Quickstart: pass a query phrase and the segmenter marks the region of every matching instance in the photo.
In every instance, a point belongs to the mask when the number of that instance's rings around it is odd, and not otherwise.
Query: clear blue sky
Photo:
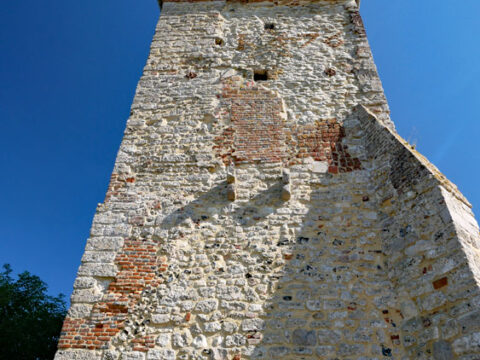
[[[3,2],[0,11],[0,190],[0,264],[11,263],[15,271],[29,270],[48,282],[52,295],[61,291],[69,296],[97,203],[103,200],[136,86],[148,54],[149,46],[159,12],[156,0],[109,0],[99,1],[18,0]],[[362,12],[375,58],[392,111],[392,117],[401,135],[412,142],[456,184],[480,213],[480,191],[477,186],[480,179],[479,123],[480,77],[480,32],[478,24],[480,0],[362,0]]]

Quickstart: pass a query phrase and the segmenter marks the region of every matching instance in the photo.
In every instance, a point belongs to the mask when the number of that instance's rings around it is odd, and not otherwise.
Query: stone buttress
[[[70,309],[64,324],[55,360],[292,359],[441,359],[480,360],[480,233],[468,202],[442,174],[396,134],[355,0],[279,1],[164,1],[150,56],[140,81],[104,203],[99,205],[74,286]]]

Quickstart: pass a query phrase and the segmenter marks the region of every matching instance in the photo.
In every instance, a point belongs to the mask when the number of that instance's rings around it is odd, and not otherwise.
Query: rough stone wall
[[[72,304],[64,325],[56,360],[253,359],[451,359],[474,360],[480,358],[479,231],[468,204],[451,183],[395,134],[355,0],[283,2],[165,2],[144,73],[140,81],[104,203],[98,206],[72,295]]]
[[[396,299],[386,299],[385,305],[395,307],[399,312],[399,321],[393,319],[399,328],[401,344],[411,359],[480,359],[480,349],[478,339],[480,328],[480,252],[480,240],[478,227],[468,203],[453,185],[407,143],[397,135],[384,127],[364,109],[358,108],[356,114],[357,122],[365,134],[365,144],[368,158],[376,158],[376,168],[371,172],[372,182],[376,185],[375,196],[378,206],[386,271],[395,288]]]

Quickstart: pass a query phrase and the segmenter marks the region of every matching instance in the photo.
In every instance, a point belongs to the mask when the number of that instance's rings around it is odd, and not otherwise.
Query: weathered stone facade
[[[355,0],[291,0],[262,2],[188,1],[164,1],[151,53],[139,84],[104,204],[99,204],[77,278],[55,360],[262,359],[480,359],[480,233],[468,202],[438,170],[395,133]]]

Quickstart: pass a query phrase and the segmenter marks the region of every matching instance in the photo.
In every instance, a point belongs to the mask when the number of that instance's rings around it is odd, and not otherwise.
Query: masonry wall
[[[410,359],[479,359],[480,349],[477,339],[480,328],[479,255],[479,231],[468,202],[448,180],[432,165],[396,134],[387,129],[363,108],[359,107],[347,123],[357,125],[366,135],[365,140],[367,156],[374,159],[376,164],[371,174],[375,188],[375,197],[379,214],[383,251],[385,255],[385,267],[395,289],[395,299],[387,299],[387,303],[394,307],[394,311],[389,310],[385,318],[400,334],[397,343],[402,344]]]
[[[395,134],[355,1],[321,1],[311,2],[165,2],[144,73],[140,81],[104,203],[98,206],[72,295],[72,303],[62,333],[56,360],[85,359],[330,359],[478,359],[480,351],[478,229],[467,202],[448,181]]]

